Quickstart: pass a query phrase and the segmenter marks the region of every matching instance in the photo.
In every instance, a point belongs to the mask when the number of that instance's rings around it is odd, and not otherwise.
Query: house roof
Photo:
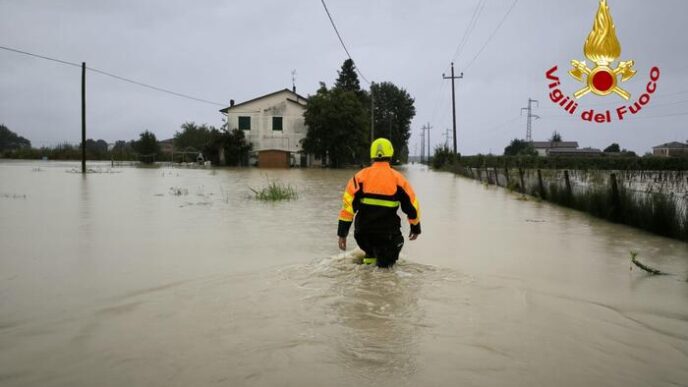
[[[674,141],[675,142],[671,142],[659,145],[653,147],[653,149],[660,148],[682,149],[688,148],[688,144]]]
[[[265,98],[270,97],[283,92],[287,92],[297,97],[296,100],[291,98],[287,98],[287,100],[300,104],[299,99],[306,101],[309,99],[302,96],[289,89],[285,88],[277,91],[260,96],[234,105],[218,110],[223,113],[227,113],[231,109]]]
[[[563,148],[578,148],[578,143],[575,141],[562,141],[558,142],[544,141],[533,141],[532,144],[535,149],[540,149]]]
[[[595,154],[602,153],[601,149],[591,148],[574,149],[566,148],[554,148],[548,150],[549,155],[550,154]]]

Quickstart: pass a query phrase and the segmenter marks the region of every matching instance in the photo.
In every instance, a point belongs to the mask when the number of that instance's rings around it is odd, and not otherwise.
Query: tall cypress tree
[[[356,93],[358,96],[361,92],[360,82],[358,78],[353,60],[347,58],[343,64],[340,71],[338,71],[338,78],[335,84],[335,88]]]

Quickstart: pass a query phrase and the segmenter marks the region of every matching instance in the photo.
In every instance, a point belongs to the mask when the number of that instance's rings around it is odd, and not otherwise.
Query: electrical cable
[[[371,84],[368,80],[363,74],[355,63],[357,63],[353,59],[348,50],[340,33],[337,28],[333,19],[328,9],[324,0],[321,0],[321,2],[327,15],[334,30],[341,44],[349,59],[353,61],[357,72],[366,83]]]
[[[519,0],[514,0],[512,4],[504,16],[483,45],[477,53],[469,63],[465,67],[464,65],[464,70],[468,70],[474,63],[497,33],[512,11],[515,7]]]
[[[127,78],[101,70],[87,66],[86,67],[87,70],[106,76],[142,87],[183,98],[192,100],[208,104],[225,107],[226,104],[219,103],[204,99],[195,97],[163,88],[155,86]],[[0,49],[34,57],[55,62],[80,68],[82,65],[77,63],[49,57],[25,51],[4,46],[0,46]]]

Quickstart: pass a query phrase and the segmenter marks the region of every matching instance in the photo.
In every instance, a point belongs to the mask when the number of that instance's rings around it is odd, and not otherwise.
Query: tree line
[[[363,164],[369,162],[369,148],[371,140],[371,118],[374,126],[374,137],[386,137],[391,141],[395,150],[395,158],[402,163],[408,161],[408,140],[410,136],[410,125],[415,113],[414,100],[407,91],[390,82],[372,83],[369,90],[362,90],[354,62],[348,58],[343,64],[333,87],[329,89],[323,81],[315,95],[310,96],[304,116],[308,131],[303,143],[303,150],[319,157],[332,167]]]
[[[211,160],[215,165],[246,165],[251,146],[246,140],[242,131],[238,130],[231,131],[221,130],[205,124],[198,125],[193,122],[187,122],[181,125],[181,130],[176,132],[173,139],[175,152],[164,153],[155,134],[148,130],[141,132],[137,140],[117,140],[111,148],[104,139],[87,139],[85,143],[87,160],[140,161],[144,163],[152,163],[156,161],[195,161],[198,154],[202,153],[207,160]],[[62,143],[51,147],[32,148],[30,141],[16,134],[4,125],[0,125],[0,158],[29,159],[74,160],[80,160],[82,156],[81,144]],[[223,150],[225,155],[225,162],[220,164],[220,154]]]

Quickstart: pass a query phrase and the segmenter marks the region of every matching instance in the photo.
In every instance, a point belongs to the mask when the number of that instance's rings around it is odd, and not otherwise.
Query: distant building
[[[174,139],[170,138],[171,139],[162,140],[157,143],[159,143],[161,152],[165,154],[171,154],[175,151],[174,144]]]
[[[547,141],[533,141],[532,144],[534,148],[538,153],[539,156],[547,156],[552,149],[557,149],[574,150],[578,148],[578,143],[575,141],[561,141],[557,142]]]
[[[312,159],[302,151],[301,141],[306,137],[307,129],[304,120],[304,113],[306,109],[307,99],[292,90],[284,89],[236,104],[231,99],[229,107],[219,110],[226,116],[227,126],[229,130],[239,129],[244,131],[247,141],[253,144],[251,159],[257,161],[259,166],[268,167],[287,167],[297,164],[303,166],[314,164]]]
[[[653,147],[653,155],[657,156],[666,157],[684,156],[688,156],[688,143],[672,142],[663,144]]]
[[[599,149],[593,148],[583,148],[579,149],[567,148],[552,148],[547,150],[547,156],[576,156],[581,157],[581,156],[585,157],[586,156],[590,157],[599,156],[604,153]]]

